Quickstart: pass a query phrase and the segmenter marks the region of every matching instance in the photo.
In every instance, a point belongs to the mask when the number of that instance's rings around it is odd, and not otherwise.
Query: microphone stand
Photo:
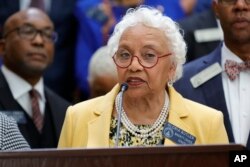
[[[117,128],[116,137],[115,146],[118,147],[119,143],[120,132],[121,120],[121,116],[123,101],[123,96],[124,92],[128,89],[128,85],[127,83],[123,83],[121,86],[121,92],[118,94],[122,94],[120,95],[121,97],[121,102],[119,106],[118,105],[118,109],[117,113],[118,111],[118,116],[117,121],[118,119],[117,124]]]

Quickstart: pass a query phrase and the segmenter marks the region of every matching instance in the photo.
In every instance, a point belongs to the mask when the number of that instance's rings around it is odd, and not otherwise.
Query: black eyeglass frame
[[[19,26],[21,27],[17,27],[9,31],[5,34],[2,36],[5,38],[7,38],[7,36],[16,31],[21,38],[23,39],[27,39],[31,41],[35,39],[34,38],[38,35],[36,34],[40,34],[42,38],[46,41],[54,42],[55,44],[56,40],[57,42],[58,36],[57,32],[53,31],[52,32],[51,37],[53,38],[50,38],[46,37],[45,33],[43,32],[46,30],[37,29],[31,26],[27,26],[28,27],[30,27],[34,29],[35,31],[35,32],[32,38],[27,38],[27,35],[25,38],[21,31],[23,29],[21,28],[27,27],[25,26]]]
[[[143,65],[141,62],[140,58],[137,56],[132,56],[130,60],[130,63],[126,66],[121,66],[116,62],[115,58],[116,52],[112,57],[112,58],[116,65],[117,66],[120,68],[128,68],[132,63],[134,57],[136,57],[137,58],[140,65],[145,68],[150,69],[154,67],[158,64],[159,59],[165,57],[172,55],[172,53],[168,53],[161,56],[157,56],[157,60],[155,64],[149,67]]]

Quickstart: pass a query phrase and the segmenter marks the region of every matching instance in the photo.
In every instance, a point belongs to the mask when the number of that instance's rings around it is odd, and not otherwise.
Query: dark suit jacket
[[[77,27],[77,23],[76,19],[74,15],[75,5],[75,0],[51,0],[51,8],[48,14],[53,22],[55,26],[55,30],[59,36],[57,41],[55,45],[55,54],[53,64],[47,69],[44,77],[46,85],[52,89],[56,92],[61,96],[70,101],[74,100],[73,99],[73,92],[75,88],[74,63],[75,47]],[[7,18],[12,14],[18,11],[20,6],[19,4],[19,0],[0,0],[0,35],[2,32],[2,27]]]
[[[61,130],[63,124],[66,111],[67,108],[70,104],[66,101],[57,95],[52,91],[49,88],[45,87],[46,107],[46,117],[44,125],[46,125],[46,127],[44,131],[44,136],[39,136],[37,131],[36,130],[35,126],[32,121],[21,106],[19,104],[13,97],[7,82],[1,70],[0,71],[0,111],[8,114],[8,112],[16,111],[25,113],[21,116],[27,120],[23,123],[21,118],[20,121],[17,120],[18,125],[21,132],[32,148],[51,147],[57,147],[57,145],[59,138]],[[45,143],[41,141],[42,145],[36,143],[39,143],[33,140],[41,140],[39,139],[43,137],[49,142]],[[54,139],[56,140],[50,142],[49,137],[52,141]],[[37,138],[33,137],[37,135]]]
[[[201,30],[209,28],[215,28],[219,27],[217,25],[216,18],[211,8],[208,10],[198,14],[193,15],[184,19],[180,21],[179,22],[180,27],[184,30],[184,38],[187,44],[187,62],[191,61],[202,56],[207,54],[214,50],[218,45],[220,42],[220,40],[211,41],[207,42],[197,42],[194,35],[195,30]]]
[[[221,65],[221,46],[223,45],[219,45],[213,52],[205,56],[186,64],[184,67],[183,77],[174,84],[174,86],[178,92],[187,98],[193,100],[211,107],[216,109],[222,111],[224,116],[224,121],[230,142],[234,142],[234,139],[231,125],[227,108],[224,93],[222,82],[222,78],[221,74],[219,74],[196,88],[193,88],[193,87],[190,81],[190,78],[211,65],[217,62]],[[248,149],[250,149],[250,137],[249,135],[247,146]]]

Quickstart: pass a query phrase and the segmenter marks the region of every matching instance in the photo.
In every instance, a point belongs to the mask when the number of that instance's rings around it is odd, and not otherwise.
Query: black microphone
[[[116,138],[115,145],[117,148],[119,143],[120,130],[121,120],[121,116],[123,101],[123,94],[128,88],[128,84],[126,83],[122,83],[121,85],[121,89],[119,94],[122,94],[120,95],[121,97],[121,102],[119,107],[118,105],[118,109],[117,113],[118,111],[118,116],[117,121],[118,119],[117,124],[117,129]]]
[[[121,92],[124,93],[128,88],[128,84],[125,82],[121,84]]]

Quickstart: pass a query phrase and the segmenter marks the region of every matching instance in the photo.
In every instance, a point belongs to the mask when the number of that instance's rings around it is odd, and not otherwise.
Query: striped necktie
[[[39,97],[39,93],[34,89],[33,89],[31,90],[30,90],[29,94],[30,94],[32,109],[32,118],[33,122],[35,125],[38,131],[41,133],[43,126],[43,117],[40,110],[39,105],[39,100],[38,102]]]

